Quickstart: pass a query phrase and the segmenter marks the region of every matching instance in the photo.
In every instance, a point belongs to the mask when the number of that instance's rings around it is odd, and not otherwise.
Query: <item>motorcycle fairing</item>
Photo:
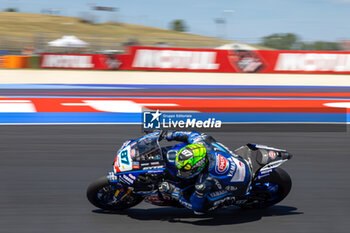
[[[293,156],[284,150],[271,147],[262,145],[250,143],[237,149],[233,151],[247,161],[252,171],[253,177],[259,179],[268,175],[275,168],[282,164],[284,160],[288,160]],[[262,168],[266,168],[260,173]],[[271,164],[273,165],[268,165]]]

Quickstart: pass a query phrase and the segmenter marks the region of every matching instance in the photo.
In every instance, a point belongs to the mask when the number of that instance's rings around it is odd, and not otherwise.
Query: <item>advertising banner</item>
[[[41,54],[40,65],[41,68],[62,69],[102,69],[117,70],[120,66],[120,62],[117,55],[93,54],[67,54],[49,53]]]
[[[234,66],[230,62],[228,58],[229,55],[227,50],[201,49],[166,48],[152,47],[129,47],[129,52],[128,56],[123,56],[122,59],[123,64],[120,69],[127,70],[136,70],[159,71],[169,71],[214,72],[237,72]]]
[[[258,51],[259,56],[265,61],[266,67],[260,71],[267,73],[299,73],[332,74],[336,73],[343,74],[350,74],[350,52],[344,52],[346,51],[339,52],[317,51]]]
[[[206,49],[191,49],[169,48],[145,47],[129,47],[129,57],[124,57],[122,69],[129,70],[139,70],[162,71],[176,71],[199,72],[224,72],[228,73],[255,72],[262,72],[267,66],[266,61],[260,56],[258,51],[252,50],[228,50]]]
[[[40,63],[42,68],[63,69],[94,69],[159,71],[208,72],[243,73],[292,73],[315,74],[350,74],[350,52],[300,51],[255,50],[233,50],[199,49],[169,48],[131,46],[127,48],[126,54],[120,55],[90,54],[66,54],[46,53],[42,54]]]
[[[203,72],[252,73],[318,73],[331,74],[335,73],[344,74],[350,74],[350,52],[300,51],[255,50],[226,50],[204,49],[191,49],[169,48],[147,47],[129,47],[129,54],[123,55],[121,58],[123,64],[119,69],[128,70],[172,71]]]

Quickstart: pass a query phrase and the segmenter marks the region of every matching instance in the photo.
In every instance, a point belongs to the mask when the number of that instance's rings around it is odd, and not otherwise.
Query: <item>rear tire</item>
[[[290,177],[288,173],[282,169],[281,168],[277,168],[268,176],[263,178],[256,181],[256,183],[270,183],[276,185],[278,185],[277,195],[279,195],[277,197],[273,199],[269,199],[268,196],[268,192],[254,193],[254,189],[253,188],[252,194],[262,198],[264,198],[264,194],[267,199],[263,201],[259,201],[254,203],[254,201],[245,203],[240,207],[245,208],[266,208],[268,207],[276,204],[283,200],[289,193],[291,189],[292,185],[292,182]]]
[[[122,200],[114,203],[109,202],[113,200],[112,198],[116,190],[116,186],[108,181],[107,177],[101,177],[90,184],[87,189],[87,198],[91,204],[101,209],[113,211],[118,211],[130,208],[142,202],[143,198],[142,196],[132,193],[130,194]],[[105,195],[101,199],[101,192]]]

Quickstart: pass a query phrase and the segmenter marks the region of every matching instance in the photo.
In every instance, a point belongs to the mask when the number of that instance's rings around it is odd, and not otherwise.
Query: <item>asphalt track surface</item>
[[[341,132],[335,133],[212,133],[215,138],[234,149],[248,142],[254,142],[287,149],[294,154],[294,158],[282,166],[291,175],[293,183],[292,191],[287,198],[276,206],[263,210],[243,210],[236,208],[230,208],[205,216],[195,216],[189,210],[153,206],[143,203],[129,210],[119,213],[109,213],[98,210],[88,202],[85,196],[86,188],[91,181],[106,174],[111,169],[116,151],[124,140],[139,137],[141,133],[140,126],[96,125],[67,125],[43,126],[0,126],[0,233],[83,232],[208,232],[265,232],[274,233],[289,232],[342,233],[349,232],[350,227],[349,176],[348,170],[350,159],[350,133]]]

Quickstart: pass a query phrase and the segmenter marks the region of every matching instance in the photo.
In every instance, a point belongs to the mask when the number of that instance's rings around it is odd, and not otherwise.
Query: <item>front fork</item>
[[[126,187],[122,185],[119,181],[118,176],[116,176],[114,172],[109,172],[107,176],[107,178],[111,184],[115,185],[116,189],[116,190],[113,196],[114,202],[116,202],[122,200],[133,192],[133,188],[131,187]]]

